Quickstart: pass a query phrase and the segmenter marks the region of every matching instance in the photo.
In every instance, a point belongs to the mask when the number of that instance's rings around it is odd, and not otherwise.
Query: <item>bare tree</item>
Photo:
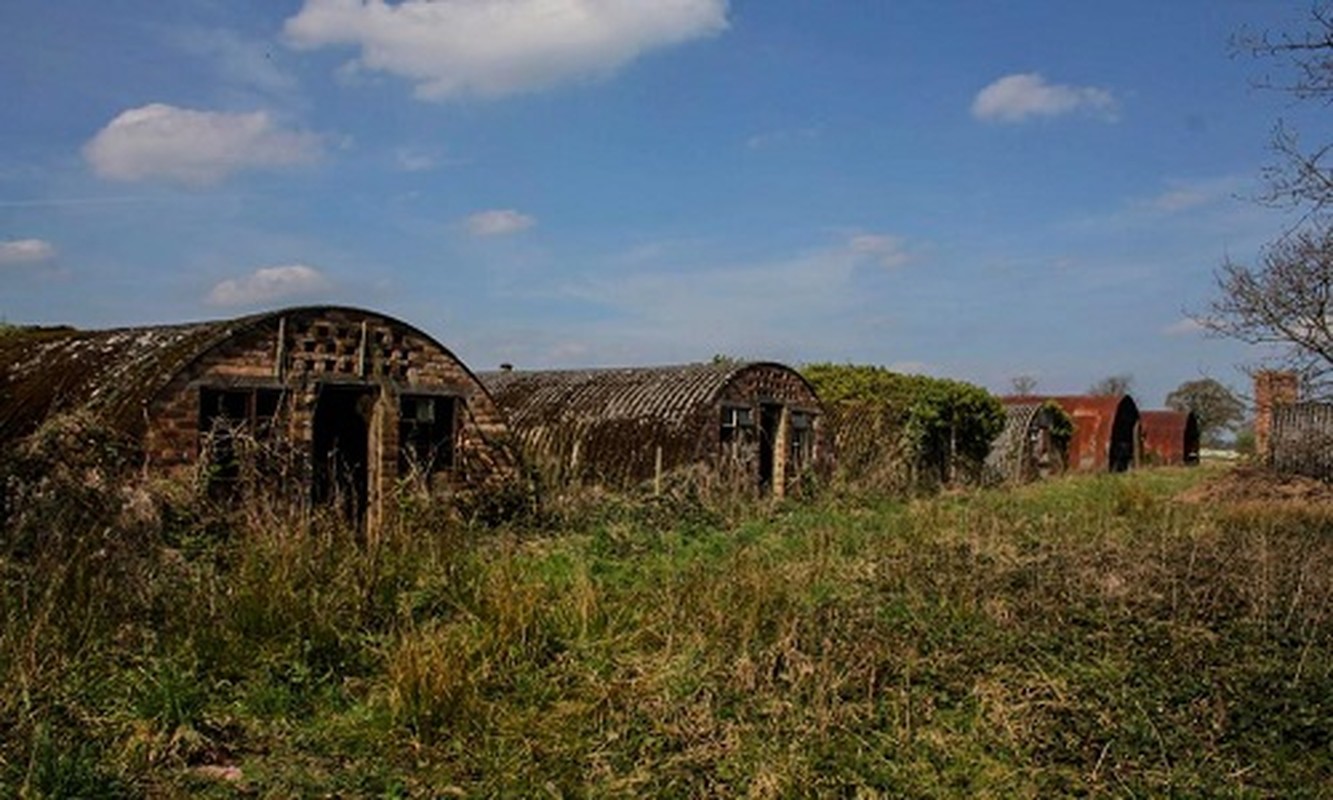
[[[1274,347],[1276,366],[1297,371],[1311,389],[1327,388],[1333,376],[1333,271],[1333,226],[1319,223],[1294,231],[1265,248],[1255,268],[1227,260],[1216,275],[1218,295],[1211,303],[1209,313],[1195,317],[1208,331],[1255,345]]]
[[[1038,383],[1037,379],[1033,376],[1028,374],[1021,374],[1010,379],[1011,387],[1015,395],[1026,396],[1031,395],[1035,390]]]
[[[1232,50],[1262,59],[1276,67],[1276,73],[1265,74],[1255,82],[1259,87],[1288,93],[1299,100],[1311,100],[1325,104],[1333,103],[1333,0],[1314,0],[1303,30],[1293,31],[1242,31],[1232,39]],[[1304,209],[1303,221],[1333,208],[1333,166],[1328,163],[1333,144],[1303,145],[1297,131],[1280,119],[1275,125],[1271,146],[1277,161],[1262,172],[1268,189],[1257,199],[1269,205]]]
[[[1133,375],[1128,373],[1123,373],[1106,377],[1090,386],[1087,392],[1091,395],[1099,396],[1128,394],[1133,383]]]

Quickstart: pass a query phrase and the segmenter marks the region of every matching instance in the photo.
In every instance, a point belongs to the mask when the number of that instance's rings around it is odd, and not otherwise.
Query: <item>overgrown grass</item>
[[[371,548],[328,522],[256,513],[225,519],[180,501],[138,517],[124,512],[120,488],[106,487],[11,522],[0,558],[0,795],[28,797],[233,796],[657,796],[1042,797],[1058,795],[1316,797],[1333,795],[1333,599],[1333,511],[1319,508],[1196,507],[1171,500],[1200,473],[1163,470],[909,501],[862,497],[718,512],[615,500],[565,516],[555,529],[480,530],[432,523],[402,526]]]

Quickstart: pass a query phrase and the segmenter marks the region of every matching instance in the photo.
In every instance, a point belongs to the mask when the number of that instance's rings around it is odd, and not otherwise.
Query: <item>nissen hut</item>
[[[1073,424],[1073,435],[1068,446],[1068,469],[1080,472],[1122,472],[1137,466],[1141,455],[1140,417],[1136,402],[1128,395],[1073,395],[1069,396],[1016,396],[1001,399],[1008,406],[1054,401],[1066,413]]]
[[[1140,422],[1142,431],[1143,453],[1145,460],[1156,465],[1195,465],[1199,463],[1200,453],[1200,432],[1196,416],[1193,412],[1182,412],[1171,410],[1151,410],[1141,412]]]
[[[987,481],[997,483],[1002,482],[1023,483],[1061,472],[1065,469],[1072,430],[1071,423],[1058,404],[1051,401],[1005,401],[1005,427],[993,442],[985,463]]]
[[[237,475],[240,438],[265,442],[292,455],[298,463],[292,472],[316,502],[336,502],[357,522],[374,531],[380,523],[387,497],[396,486],[409,481],[438,493],[463,490],[483,491],[514,476],[514,464],[502,444],[506,428],[490,397],[473,375],[448,349],[422,330],[383,314],[353,308],[323,306],[287,309],[227,320],[186,324],[87,331],[64,328],[19,328],[0,336],[0,447],[8,447],[55,414],[78,411],[134,444],[149,471],[168,474],[203,468],[213,482],[223,486]]]
[[[526,458],[557,479],[585,479],[623,488],[659,477],[674,470],[700,465],[739,482],[781,497],[805,468],[814,468],[826,459],[820,404],[812,387],[798,372],[778,363],[760,362],[563,371],[498,371],[480,375],[508,419],[512,432],[522,442]]]

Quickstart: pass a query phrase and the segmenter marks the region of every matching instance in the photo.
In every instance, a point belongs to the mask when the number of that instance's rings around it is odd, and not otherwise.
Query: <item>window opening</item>
[[[228,493],[241,476],[242,452],[248,449],[252,458],[260,454],[262,448],[254,446],[266,444],[274,436],[283,390],[270,387],[201,387],[200,392],[200,447],[208,459],[210,491]]]
[[[453,468],[455,457],[455,439],[457,398],[443,395],[401,395],[399,402],[399,474],[403,476],[415,474],[425,476]]]

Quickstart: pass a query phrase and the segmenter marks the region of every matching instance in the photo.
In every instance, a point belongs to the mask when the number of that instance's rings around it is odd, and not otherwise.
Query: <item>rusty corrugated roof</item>
[[[1196,416],[1191,412],[1182,412],[1171,410],[1150,410],[1140,412],[1140,423],[1142,432],[1144,453],[1154,457],[1158,464],[1178,465],[1198,462],[1199,434]]]
[[[132,435],[142,434],[147,405],[173,378],[218,345],[264,325],[277,326],[279,318],[330,312],[345,312],[376,317],[414,332],[454,356],[432,337],[413,326],[378,312],[342,306],[304,306],[279,309],[231,319],[101,330],[78,330],[68,327],[19,327],[0,334],[0,443],[9,442],[33,432],[48,416],[77,409],[88,410],[113,429]]]
[[[1056,396],[1024,395],[1000,398],[1005,405],[1028,404],[1035,402],[1054,401],[1070,416],[1075,428],[1073,437],[1069,444],[1069,464],[1071,469],[1082,471],[1116,471],[1133,466],[1138,445],[1136,439],[1139,414],[1137,406],[1130,395],[1072,395]],[[1118,420],[1122,423],[1119,431],[1116,424]]]
[[[127,432],[140,430],[144,405],[180,371],[213,346],[224,340],[236,326],[252,324],[256,316],[236,320],[85,331],[68,328],[19,328],[0,336],[0,442],[12,441],[33,431],[49,416],[83,407],[106,421],[111,427]]]

